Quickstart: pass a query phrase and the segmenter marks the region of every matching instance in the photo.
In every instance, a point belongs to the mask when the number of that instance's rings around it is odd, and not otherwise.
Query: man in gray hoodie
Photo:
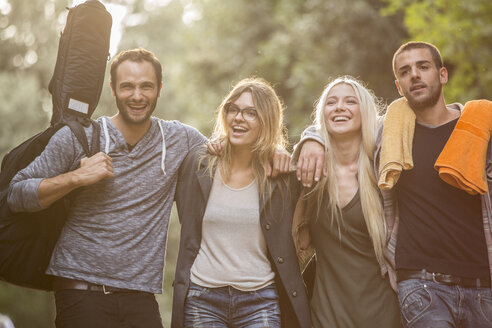
[[[161,293],[168,224],[175,191],[178,168],[190,150],[207,140],[196,129],[176,121],[164,121],[152,116],[162,87],[162,72],[160,63],[153,53],[143,49],[135,49],[119,53],[111,63],[111,88],[119,112],[115,116],[98,118],[102,131],[99,144],[104,151],[85,159],[83,149],[69,128],[64,126],[52,138],[43,153],[15,176],[10,185],[8,204],[12,211],[39,211],[79,187],[65,225],[51,258],[47,273],[54,276],[57,327],[163,327],[154,293]],[[89,141],[93,130],[90,126],[86,131]]]

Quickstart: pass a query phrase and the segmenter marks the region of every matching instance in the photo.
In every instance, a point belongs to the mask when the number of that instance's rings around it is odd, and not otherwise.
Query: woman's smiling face
[[[328,93],[323,111],[327,132],[333,137],[351,134],[355,133],[360,134],[362,125],[359,100],[352,86],[345,83],[341,83],[334,86]]]
[[[225,113],[229,140],[233,147],[244,146],[253,147],[257,140],[260,130],[260,124],[251,93],[246,91],[241,94],[228,108]]]

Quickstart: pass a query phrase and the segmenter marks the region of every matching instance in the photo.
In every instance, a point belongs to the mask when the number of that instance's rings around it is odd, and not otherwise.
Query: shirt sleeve
[[[38,192],[39,185],[43,179],[54,177],[72,170],[79,166],[80,157],[83,152],[81,146],[76,143],[75,137],[69,127],[63,127],[53,135],[42,153],[32,162],[25,168],[17,173],[10,182],[8,196],[7,200],[9,208],[14,212],[31,212],[38,211],[43,209],[39,201]]]
[[[192,150],[193,149],[198,146],[205,144],[207,142],[207,138],[206,138],[195,128],[191,126],[184,124],[183,124],[186,130],[187,135],[188,139],[188,151]]]

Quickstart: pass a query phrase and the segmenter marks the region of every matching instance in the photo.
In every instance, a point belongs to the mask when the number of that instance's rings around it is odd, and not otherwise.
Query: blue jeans
[[[398,295],[403,325],[410,328],[421,328],[467,327],[471,328],[492,327],[492,296],[490,288],[467,288],[457,285],[447,285],[430,281],[426,281],[418,279],[408,279],[398,283]]]
[[[230,286],[217,288],[207,288],[191,283],[186,300],[184,314],[184,326],[196,328],[220,328],[224,327],[233,328],[245,327],[252,328],[280,328],[280,311],[278,295],[275,285],[271,285],[255,291],[250,291],[246,292],[237,290]]]

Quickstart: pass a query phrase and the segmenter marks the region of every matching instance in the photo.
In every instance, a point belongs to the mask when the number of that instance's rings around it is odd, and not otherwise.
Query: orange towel
[[[487,193],[487,185],[485,177],[485,168],[487,149],[492,129],[492,102],[487,100],[475,100],[466,103],[465,106],[453,132],[435,163],[434,167],[439,173],[440,178],[451,185],[464,190],[470,194],[474,195],[478,193],[483,194]]]
[[[389,106],[385,116],[381,144],[381,148],[379,172],[380,177],[378,183],[379,188],[387,190],[391,189],[397,182],[402,171],[413,169],[412,149],[415,124],[415,114],[408,104],[406,98],[402,97],[392,102]]]

